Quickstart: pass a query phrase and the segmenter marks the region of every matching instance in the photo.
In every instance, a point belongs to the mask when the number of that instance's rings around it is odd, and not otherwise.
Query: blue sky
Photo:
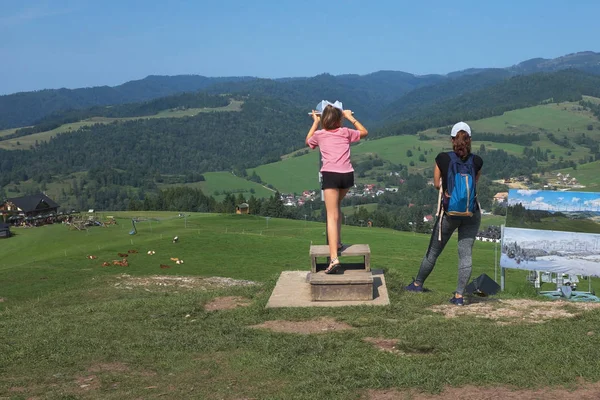
[[[318,2],[279,0],[231,1],[45,0],[0,0],[0,94],[49,88],[115,85],[150,75],[198,74],[208,76],[256,76],[268,78],[350,73],[365,74],[381,70],[405,71],[416,74],[446,73],[471,67],[506,67],[534,57],[551,58],[583,50],[599,51],[600,23],[600,1],[579,0],[576,7],[565,1],[431,1],[361,1],[357,0]]]

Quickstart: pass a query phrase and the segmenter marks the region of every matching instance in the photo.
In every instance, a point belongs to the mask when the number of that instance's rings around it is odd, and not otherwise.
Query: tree
[[[249,210],[250,214],[259,215],[261,214],[261,202],[253,195],[252,194],[248,200]]]
[[[246,200],[242,193],[239,193],[236,199],[237,206],[238,205],[242,203],[245,203],[246,201]]]
[[[413,155],[412,151],[409,149],[408,151],[407,149],[406,156],[408,157],[412,157]]]

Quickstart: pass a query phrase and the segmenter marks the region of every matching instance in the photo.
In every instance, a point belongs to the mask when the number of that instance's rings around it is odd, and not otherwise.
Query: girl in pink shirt
[[[338,251],[342,249],[341,238],[341,203],[348,191],[354,184],[353,168],[350,159],[350,144],[367,136],[368,131],[352,114],[352,110],[343,110],[342,104],[338,100],[334,103],[322,101],[322,112],[312,111],[313,124],[306,137],[306,144],[312,149],[319,146],[322,158],[322,187],[324,194],[327,217],[327,230],[331,262],[324,273],[328,274],[335,273],[341,265],[338,256]],[[348,119],[356,129],[349,129],[342,126],[344,118]],[[320,122],[323,129],[318,130]]]

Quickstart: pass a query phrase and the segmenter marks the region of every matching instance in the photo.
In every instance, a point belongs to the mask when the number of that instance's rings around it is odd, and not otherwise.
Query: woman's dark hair
[[[465,158],[467,156],[471,153],[471,138],[466,131],[459,131],[456,136],[452,138],[453,149],[456,154],[461,158]]]
[[[321,118],[321,122],[323,129],[328,130],[333,130],[341,127],[343,114],[341,110],[328,104],[322,112]]]

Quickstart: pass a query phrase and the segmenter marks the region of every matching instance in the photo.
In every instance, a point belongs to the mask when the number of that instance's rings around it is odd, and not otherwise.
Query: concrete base
[[[308,280],[310,272],[306,271],[283,271],[280,276],[268,302],[265,308],[298,307],[335,307],[346,306],[369,305],[389,305],[389,299],[384,276],[382,270],[371,270],[373,282],[372,289],[372,300],[320,301],[312,301],[311,290],[311,285]]]
[[[364,271],[348,270],[341,274],[332,274],[328,275],[323,272],[315,273],[311,273],[308,279],[311,286],[311,299],[314,301],[334,301],[373,300],[373,277],[371,271]]]

